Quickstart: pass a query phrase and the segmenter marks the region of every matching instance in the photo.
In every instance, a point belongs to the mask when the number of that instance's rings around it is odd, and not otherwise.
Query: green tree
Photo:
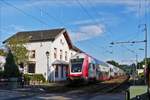
[[[107,63],[111,64],[117,67],[120,67],[119,63],[113,60],[109,60],[111,61],[107,61]]]
[[[0,49],[0,56],[6,56],[6,51],[5,53],[3,49]]]
[[[4,73],[5,77],[9,78],[12,77],[19,77],[20,75],[20,73],[18,67],[15,62],[14,57],[10,49],[9,51],[6,58],[6,62],[4,66]]]
[[[7,45],[8,47],[12,52],[14,56],[16,63],[19,64],[23,62],[23,63],[27,63],[26,62],[28,59],[28,54],[27,56],[28,51],[25,46],[25,44],[30,40],[26,37],[24,36],[20,37],[22,36],[18,37],[15,37],[8,40]]]
[[[145,59],[144,59],[140,62],[138,62],[138,68],[139,68],[143,69],[143,65],[145,65]],[[150,58],[147,58],[147,66],[150,66]]]

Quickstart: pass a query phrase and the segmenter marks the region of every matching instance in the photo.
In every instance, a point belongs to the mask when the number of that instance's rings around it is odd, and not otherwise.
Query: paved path
[[[12,90],[0,90],[0,100],[125,100],[125,95],[123,93],[115,94],[84,94],[68,93],[60,93],[62,94],[57,93],[53,94],[55,93],[50,93],[34,92],[20,92]]]

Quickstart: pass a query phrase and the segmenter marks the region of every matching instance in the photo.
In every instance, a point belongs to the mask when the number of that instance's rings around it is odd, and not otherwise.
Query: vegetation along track
[[[79,84],[71,85],[66,85],[66,84],[59,86],[46,86],[42,87],[46,92],[55,93],[76,93],[80,94],[84,93],[82,94],[87,93],[96,93],[96,92],[100,93],[98,92],[102,93],[113,92],[113,91],[117,92],[119,89],[116,88],[120,87],[128,81],[128,78],[123,76],[124,77],[119,77],[115,79],[107,80],[109,81],[99,82],[93,83],[85,85],[83,84],[77,83]]]

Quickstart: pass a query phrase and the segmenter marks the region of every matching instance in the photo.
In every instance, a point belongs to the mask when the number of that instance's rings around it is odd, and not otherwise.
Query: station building
[[[18,32],[3,42],[6,43],[10,39],[16,37],[18,38],[24,36],[29,37],[29,39],[28,43],[25,44],[25,46],[28,51],[28,61],[27,65],[24,65],[24,73],[33,74],[43,74],[46,80],[53,81],[57,81],[66,80],[66,75],[69,63],[69,59],[74,55],[79,52],[83,52],[81,50],[74,46],[69,36],[68,32],[63,28],[58,29],[44,30],[30,31]]]

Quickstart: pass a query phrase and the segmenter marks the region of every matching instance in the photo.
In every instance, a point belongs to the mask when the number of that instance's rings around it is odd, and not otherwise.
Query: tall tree
[[[143,65],[145,65],[145,59],[144,59],[140,62],[138,62],[138,67],[139,69],[143,69]],[[147,58],[147,66],[150,66],[150,58]]]
[[[14,57],[10,49],[9,51],[6,58],[6,62],[4,66],[4,73],[7,78],[14,77],[19,77],[20,75],[20,73],[18,67],[15,62]]]
[[[0,56],[6,56],[6,51],[5,53],[3,49],[0,49]]]
[[[18,37],[17,37],[9,39],[9,41],[7,43],[8,48],[11,50],[14,56],[16,63],[19,64],[23,62],[24,64],[28,59],[28,54],[27,56],[28,51],[25,46],[25,44],[30,40],[26,37],[24,36],[20,37],[22,36]]]
[[[111,64],[117,67],[120,67],[119,63],[113,60],[109,60],[111,61],[107,61],[107,63]]]

